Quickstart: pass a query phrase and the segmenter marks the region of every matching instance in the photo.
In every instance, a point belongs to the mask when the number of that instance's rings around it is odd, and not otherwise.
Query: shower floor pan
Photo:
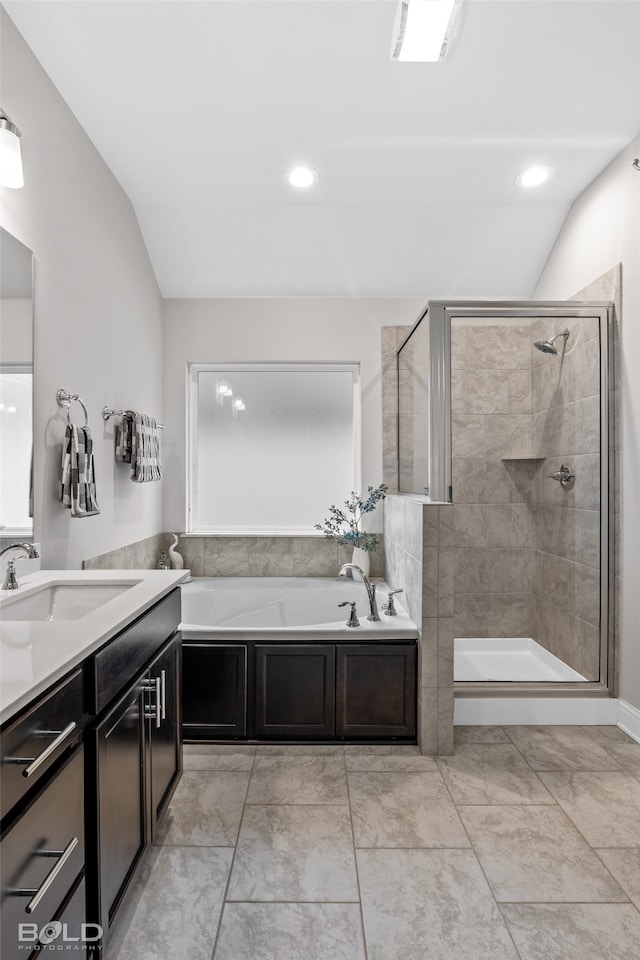
[[[454,682],[540,682],[544,681],[557,682],[578,681],[583,683],[586,679],[531,638],[456,638],[454,642]]]

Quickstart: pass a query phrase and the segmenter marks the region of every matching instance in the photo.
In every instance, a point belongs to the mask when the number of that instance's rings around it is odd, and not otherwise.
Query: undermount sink
[[[137,584],[138,580],[105,583],[79,582],[49,584],[26,595],[13,598],[3,597],[0,606],[0,618],[5,621],[45,621],[74,620],[82,618]]]

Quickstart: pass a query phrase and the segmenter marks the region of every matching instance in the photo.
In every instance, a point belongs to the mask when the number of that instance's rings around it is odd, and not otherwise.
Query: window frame
[[[352,489],[359,491],[361,487],[361,415],[360,362],[276,362],[264,361],[252,363],[236,363],[188,362],[186,381],[186,431],[187,445],[186,468],[186,485],[187,495],[185,532],[191,536],[287,536],[323,538],[323,534],[312,527],[291,526],[281,525],[264,527],[227,525],[205,526],[199,523],[198,512],[198,375],[204,372],[219,372],[230,378],[235,373],[260,372],[278,372],[351,373],[353,381],[352,388]]]

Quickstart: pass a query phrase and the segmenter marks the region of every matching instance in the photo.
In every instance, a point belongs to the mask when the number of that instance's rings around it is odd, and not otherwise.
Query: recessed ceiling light
[[[542,185],[552,176],[553,172],[552,168],[547,166],[538,165],[527,168],[516,177],[516,184],[521,187],[526,188],[530,188]]]
[[[290,185],[299,189],[305,189],[315,185],[319,179],[319,175],[313,168],[305,166],[297,166],[289,171],[287,175],[287,179]]]
[[[392,58],[400,61],[419,62],[435,62],[445,59],[452,39],[461,0],[401,0],[398,11],[394,28],[391,53]]]

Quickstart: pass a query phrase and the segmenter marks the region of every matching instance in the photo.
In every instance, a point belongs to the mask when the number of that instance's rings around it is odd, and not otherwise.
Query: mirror
[[[33,253],[4,229],[0,227],[0,539],[27,541],[33,538],[33,500],[32,477],[33,435]]]

